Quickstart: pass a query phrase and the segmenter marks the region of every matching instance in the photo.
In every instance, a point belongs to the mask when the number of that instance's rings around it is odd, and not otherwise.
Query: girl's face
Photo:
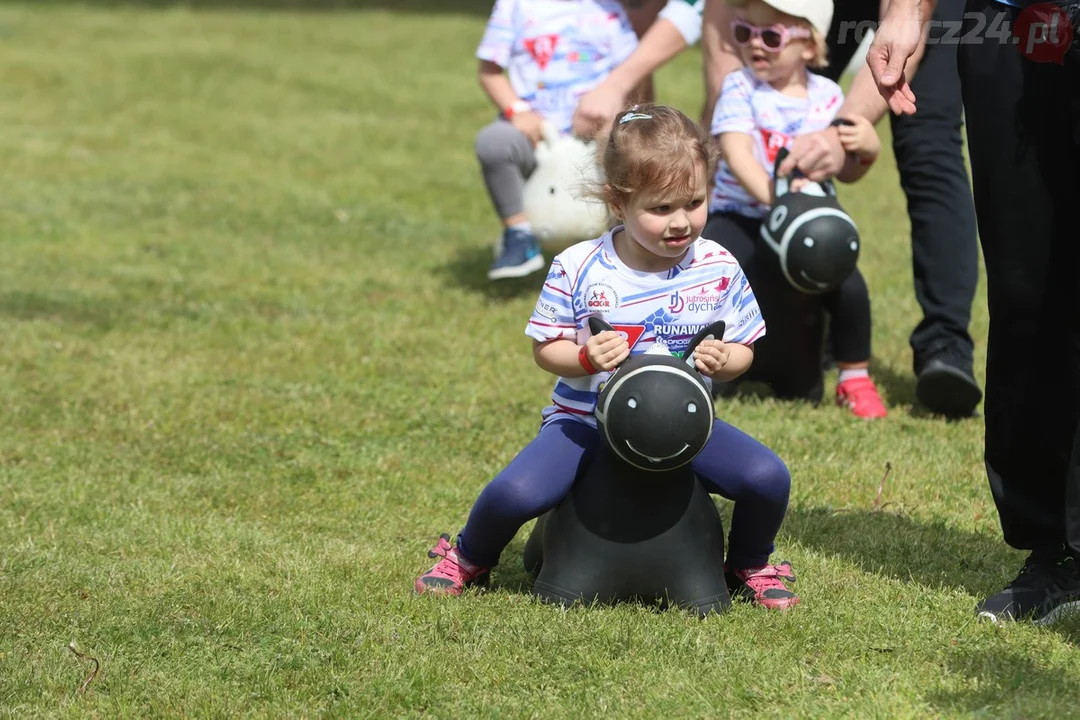
[[[755,0],[746,6],[738,18],[742,23],[772,33],[772,37],[762,38],[761,33],[733,27],[733,33],[744,65],[751,70],[759,80],[772,84],[784,83],[796,73],[805,69],[808,63],[814,59],[816,51],[811,37],[792,37],[792,35],[808,34],[808,29],[796,19],[779,12],[760,0]],[[771,32],[775,29],[784,35],[782,28],[787,30],[786,36],[780,39],[782,46],[778,51],[775,47],[776,33]],[[740,36],[750,35],[747,44],[740,44]],[[771,48],[766,40],[773,40]]]
[[[675,266],[682,259],[690,245],[698,238],[707,221],[707,178],[704,164],[699,164],[689,188],[657,193],[646,191],[637,192],[624,203],[615,205],[613,209],[625,227],[625,235],[629,241],[621,246],[631,255],[628,264],[637,269],[649,271],[663,271]]]

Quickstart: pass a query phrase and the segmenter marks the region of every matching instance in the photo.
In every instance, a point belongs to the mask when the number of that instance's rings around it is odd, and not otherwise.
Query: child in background
[[[539,241],[532,232],[523,207],[523,185],[536,167],[534,148],[542,136],[543,122],[550,122],[560,133],[569,133],[578,98],[604,80],[613,68],[625,60],[637,46],[637,37],[621,4],[616,0],[497,0],[478,51],[480,84],[500,114],[498,118],[480,131],[476,140],[476,151],[491,200],[504,226],[499,253],[487,276],[493,280],[526,276],[546,267]]]
[[[759,226],[773,204],[773,173],[777,153],[798,135],[822,130],[834,123],[849,159],[837,179],[851,183],[864,175],[880,153],[880,142],[872,125],[860,115],[850,118],[850,124],[836,124],[836,114],[843,101],[842,89],[835,83],[809,70],[827,65],[825,38],[833,15],[833,0],[726,0],[740,11],[731,29],[745,67],[727,75],[714,114],[711,133],[718,138],[723,158],[718,168],[711,200],[707,236],[718,238],[746,266],[759,243]],[[862,419],[885,417],[887,411],[869,374],[871,330],[870,298],[864,278],[857,268],[840,287],[822,296],[822,303],[831,316],[830,335],[839,372],[836,401]],[[808,181],[795,178],[790,188],[796,192]]]
[[[696,368],[712,381],[728,382],[747,370],[753,359],[752,343],[766,332],[754,295],[737,261],[722,247],[699,236],[707,217],[708,181],[715,165],[713,145],[704,130],[676,109],[648,104],[619,115],[605,147],[603,196],[620,225],[599,238],[574,245],[554,259],[527,328],[537,365],[558,378],[537,436],[483,489],[454,545],[446,534],[428,554],[439,562],[415,582],[415,591],[458,594],[468,585],[486,582],[491,568],[522,525],[559,504],[601,443],[594,416],[599,388],[621,361],[656,347],[681,353],[699,330],[721,319],[727,323],[723,340],[704,341],[694,353]],[[783,609],[800,601],[783,583],[795,580],[790,563],[768,564],[786,510],[790,488],[789,470],[775,453],[745,433],[717,419],[710,440],[690,464],[707,490],[734,501],[726,567],[731,594],[768,608]],[[589,336],[588,318],[598,312],[619,331]],[[674,301],[692,295],[695,303]]]

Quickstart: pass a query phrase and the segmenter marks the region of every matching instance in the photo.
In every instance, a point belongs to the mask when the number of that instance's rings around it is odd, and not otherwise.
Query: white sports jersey
[[[729,131],[750,134],[753,140],[754,154],[772,180],[777,154],[781,148],[789,148],[794,137],[828,128],[843,102],[843,90],[834,82],[815,73],[808,73],[808,98],[787,97],[754,76],[751,70],[745,68],[727,75],[713,117],[711,129],[713,137]],[[718,164],[709,212],[734,212],[751,217],[764,218],[770,207],[758,202],[745,191],[725,161]]]
[[[515,92],[561,132],[570,132],[572,117],[581,96],[599,84],[634,51],[637,45],[637,37],[621,4],[616,0],[497,0],[477,53],[479,59],[492,62],[506,69]]]
[[[619,259],[611,240],[621,225],[599,238],[574,245],[554,258],[525,334],[541,342],[562,338],[584,345],[590,335],[588,318],[597,314],[626,336],[633,356],[660,347],[681,355],[694,335],[708,325],[723,319],[727,324],[723,341],[749,345],[765,334],[765,326],[754,294],[736,259],[719,244],[700,237],[691,245],[682,261],[672,269],[658,274],[632,270]],[[611,373],[602,372],[581,378],[559,378],[553,390],[551,405],[543,410],[543,423],[567,418],[595,426],[594,414],[600,387]]]

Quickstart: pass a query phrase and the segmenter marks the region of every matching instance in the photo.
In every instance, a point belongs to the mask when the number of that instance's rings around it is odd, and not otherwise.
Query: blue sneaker
[[[538,239],[530,232],[508,228],[504,232],[502,238],[502,252],[491,267],[488,273],[489,280],[493,280],[523,277],[545,268],[545,262]]]

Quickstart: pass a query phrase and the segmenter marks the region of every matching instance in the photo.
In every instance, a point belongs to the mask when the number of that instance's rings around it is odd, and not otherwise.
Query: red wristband
[[[594,366],[593,366],[588,356],[586,345],[581,345],[578,354],[579,362],[582,368],[590,375],[596,374],[599,370]]]

